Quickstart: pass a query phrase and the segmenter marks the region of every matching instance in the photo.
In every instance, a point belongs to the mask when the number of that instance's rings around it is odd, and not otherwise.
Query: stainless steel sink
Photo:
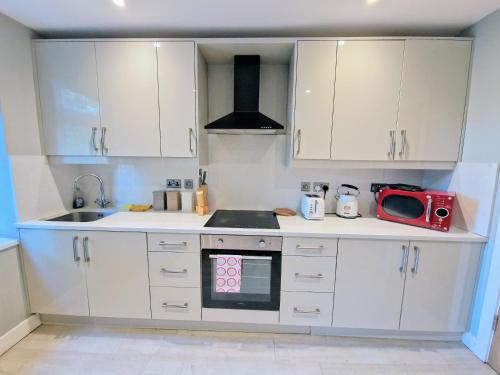
[[[49,221],[75,222],[89,222],[96,221],[112,214],[112,212],[93,212],[80,211],[76,212],[70,213],[47,220]]]

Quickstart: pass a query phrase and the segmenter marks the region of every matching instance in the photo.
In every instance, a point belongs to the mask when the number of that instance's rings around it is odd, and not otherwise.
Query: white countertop
[[[18,245],[18,241],[14,239],[0,237],[0,252],[4,251]]]
[[[204,225],[211,215],[199,216],[193,213],[167,212],[118,212],[104,218],[93,222],[82,223],[78,222],[58,222],[38,220],[34,220],[18,223],[18,228],[46,229],[85,230],[156,232],[197,233],[216,234],[265,235],[275,235],[291,237],[299,237],[362,238],[416,240],[476,242],[486,242],[487,238],[453,227],[447,233],[395,223],[379,220],[375,218],[341,219],[335,216],[329,216],[320,221],[314,221],[306,220],[300,216],[290,217],[278,217],[280,229],[250,229],[228,228],[205,228]]]

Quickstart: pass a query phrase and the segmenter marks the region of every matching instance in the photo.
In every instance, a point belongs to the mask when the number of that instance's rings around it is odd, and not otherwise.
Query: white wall
[[[35,92],[31,46],[32,33],[29,29],[0,13],[0,105],[3,116],[5,136],[8,154],[13,155],[41,155],[41,148],[38,129],[37,106]]]
[[[474,45],[469,103],[463,153],[463,162],[500,163],[500,68],[500,10],[485,18],[463,33],[464,36],[471,36],[475,38]],[[475,354],[483,360],[487,359],[492,332],[492,321],[496,310],[500,286],[500,224],[499,220],[500,212],[500,190],[497,186],[496,195],[488,244],[485,246],[471,324],[470,333],[464,337],[464,341]]]

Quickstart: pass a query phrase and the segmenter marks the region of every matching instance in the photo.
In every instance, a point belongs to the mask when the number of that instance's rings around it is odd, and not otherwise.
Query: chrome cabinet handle
[[[90,257],[88,245],[88,237],[84,237],[83,239],[83,243],[84,257],[85,262],[90,262]]]
[[[419,261],[420,255],[420,249],[418,246],[414,246],[414,250],[415,254],[414,264],[411,270],[412,273],[415,274],[418,272]]]
[[[194,150],[192,146],[192,138],[195,137],[194,132],[192,128],[189,128],[189,134],[188,132],[189,142],[189,148],[191,153],[194,153]]]
[[[166,302],[164,302],[161,306],[166,309],[170,308],[187,309],[189,305],[187,302],[186,302],[182,304],[170,304]]]
[[[105,127],[101,127],[101,151],[103,156],[108,154],[108,149],[106,146],[106,138],[107,128]]]
[[[432,210],[432,200],[431,196],[427,196],[427,203],[426,216],[425,220],[427,224],[428,223],[430,222],[430,217]]]
[[[324,278],[324,275],[320,273],[316,274],[305,274],[295,273],[295,277],[298,278],[309,278],[320,279]]]
[[[99,150],[99,149],[96,144],[96,135],[98,128],[96,127],[92,127],[92,133],[91,138],[93,150],[94,152],[98,152]]]
[[[163,273],[174,274],[187,274],[188,270],[187,269],[177,270],[170,270],[165,268],[161,268],[161,270],[159,270]]]
[[[409,249],[407,246],[403,245],[402,246],[402,261],[401,265],[399,269],[401,273],[405,273],[407,272],[407,268],[409,255]]]
[[[294,313],[305,314],[313,314],[317,315],[321,313],[321,310],[318,308],[307,309],[296,307],[294,307],[293,310]]]
[[[296,156],[299,156],[301,149],[301,129],[298,129],[296,133],[297,143],[297,149]]]
[[[296,249],[299,250],[322,250],[324,249],[324,245],[314,246],[308,246],[296,245]]]
[[[405,158],[406,154],[406,147],[407,143],[406,130],[404,129],[402,130],[401,131],[401,143],[402,141],[401,148],[399,154],[400,158]]]
[[[167,242],[161,241],[157,244],[160,246],[180,246],[185,247],[187,246],[187,242],[185,241],[171,242]]]
[[[389,159],[392,160],[394,159],[395,147],[395,132],[394,130],[390,130],[389,132],[390,140],[388,156]]]
[[[79,237],[78,236],[74,236],[73,239],[73,250],[74,260],[75,262],[79,262],[81,259],[78,253],[78,241]]]

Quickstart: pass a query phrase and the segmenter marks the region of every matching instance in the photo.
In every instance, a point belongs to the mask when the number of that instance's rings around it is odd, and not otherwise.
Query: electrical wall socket
[[[167,182],[166,187],[169,188],[179,188],[179,190],[182,186],[181,183],[181,179],[167,179]]]
[[[193,189],[193,179],[184,179],[184,189],[188,189],[189,190]]]
[[[329,191],[329,183],[325,182],[314,182],[313,185],[313,192],[315,193],[319,193],[323,192],[323,186],[327,186]]]
[[[301,182],[301,191],[304,192],[310,192],[311,188],[311,183],[309,182]]]

